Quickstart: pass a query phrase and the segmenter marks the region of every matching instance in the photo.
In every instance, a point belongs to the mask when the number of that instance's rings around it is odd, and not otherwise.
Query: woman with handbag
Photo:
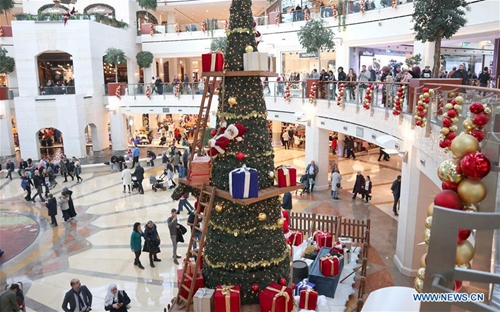
[[[338,192],[341,188],[341,182],[342,178],[340,174],[338,169],[336,169],[332,172],[331,176],[331,180],[332,194],[333,199],[337,200],[339,199],[338,194]]]
[[[130,244],[132,252],[135,254],[134,265],[139,267],[140,269],[144,269],[140,261],[142,239],[144,235],[141,226],[139,222],[136,222],[133,227],[133,229],[130,240]]]
[[[105,299],[105,310],[115,312],[125,312],[132,307],[130,305],[131,300],[127,294],[124,290],[118,290],[116,284],[112,283],[108,285],[107,292]]]
[[[158,234],[156,225],[150,220],[145,227],[144,234],[145,243],[144,246],[143,251],[149,253],[150,266],[154,268],[155,267],[154,262],[159,262],[162,260],[157,257],[157,253],[161,252],[159,247],[161,242],[161,240]]]

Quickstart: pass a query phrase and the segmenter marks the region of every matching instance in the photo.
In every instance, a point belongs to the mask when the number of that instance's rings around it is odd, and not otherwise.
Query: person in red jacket
[[[336,150],[338,145],[338,141],[337,137],[333,137],[331,145],[332,150],[332,154],[335,155],[336,155]]]
[[[282,218],[284,219],[283,228],[285,238],[286,238],[290,237],[291,233],[290,228],[289,230],[290,221],[288,212],[284,209],[281,210]]]

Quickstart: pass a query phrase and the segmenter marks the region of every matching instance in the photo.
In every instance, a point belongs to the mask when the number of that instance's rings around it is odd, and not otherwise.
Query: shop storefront
[[[318,72],[322,69],[329,70],[335,70],[335,66],[336,54],[334,51],[327,51],[321,53],[320,57],[321,65],[319,69],[318,66],[318,53],[294,52],[281,52],[282,69],[282,73],[286,75],[287,80],[291,75],[296,78],[292,80],[304,80],[306,74],[310,74],[313,69],[318,69]]]

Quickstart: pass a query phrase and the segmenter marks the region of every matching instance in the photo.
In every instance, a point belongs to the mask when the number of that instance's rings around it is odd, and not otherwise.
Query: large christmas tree
[[[218,285],[240,285],[242,304],[258,303],[258,292],[252,291],[252,285],[258,284],[260,291],[273,282],[278,282],[281,278],[290,279],[290,260],[282,226],[278,225],[281,215],[278,196],[252,204],[243,206],[230,201],[217,197],[213,206],[223,207],[220,211],[214,210],[209,221],[204,252],[203,273],[207,287],[214,288]],[[212,184],[220,190],[229,190],[229,172],[244,165],[259,171],[259,189],[269,188],[275,183],[271,173],[274,168],[274,155],[268,132],[266,103],[264,99],[261,78],[256,76],[242,77],[226,77],[219,97],[217,121],[225,120],[227,125],[241,123],[248,129],[241,142],[231,141],[223,155],[218,155],[213,161]],[[246,47],[250,45],[257,51],[254,25],[251,8],[252,0],[233,0],[231,4],[225,68],[232,71],[243,71],[243,56]],[[236,98],[237,104],[229,105],[227,100],[231,97]],[[245,158],[241,161],[235,156],[242,152]]]

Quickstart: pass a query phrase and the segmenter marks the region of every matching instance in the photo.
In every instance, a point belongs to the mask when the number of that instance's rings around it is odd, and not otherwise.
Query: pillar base
[[[418,270],[410,269],[412,268],[405,267],[396,254],[394,257],[394,262],[400,273],[406,276],[413,277],[415,277],[417,273]]]

